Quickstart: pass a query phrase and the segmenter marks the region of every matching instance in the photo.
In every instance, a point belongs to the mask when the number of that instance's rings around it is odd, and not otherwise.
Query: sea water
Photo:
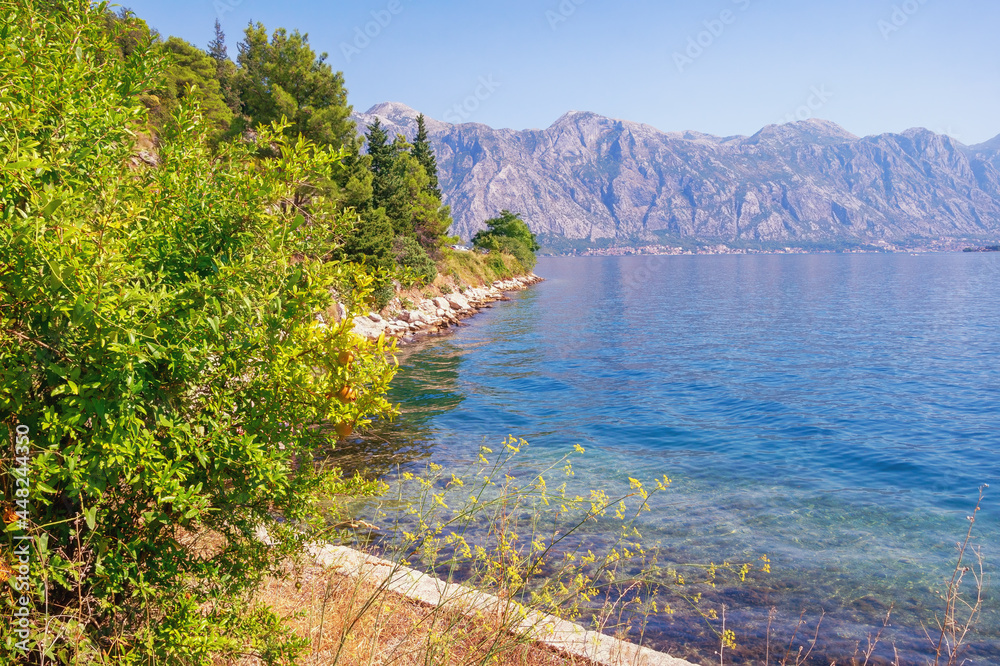
[[[771,561],[771,574],[752,574],[745,584],[721,584],[708,603],[724,605],[740,646],[730,663],[758,663],[767,648],[782,655],[801,620],[792,648],[809,645],[820,621],[814,663],[843,662],[880,629],[891,604],[892,614],[877,654],[890,658],[894,642],[903,663],[923,663],[944,604],[939,596],[952,570],[981,486],[992,483],[975,522],[973,544],[981,549],[988,575],[1000,555],[1000,254],[855,254],[545,258],[535,271],[547,280],[478,315],[455,333],[404,348],[392,395],[402,413],[369,456],[416,465],[428,458],[446,466],[472,460],[483,443],[494,445],[510,433],[531,442],[520,461],[544,467],[579,443],[587,453],[574,459],[577,478],[612,492],[629,488],[629,478],[671,477],[673,483],[642,519],[645,536],[659,542],[671,562]],[[702,662],[714,659],[719,640],[703,618],[681,612],[654,618],[644,637],[645,644]],[[969,663],[1000,664],[1000,620],[993,590],[987,583],[981,617],[969,642]]]

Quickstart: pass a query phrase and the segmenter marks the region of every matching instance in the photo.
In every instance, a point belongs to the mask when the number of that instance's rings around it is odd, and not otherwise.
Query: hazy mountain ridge
[[[428,131],[437,156],[442,190],[455,218],[454,232],[468,238],[502,208],[521,212],[537,233],[552,233],[570,238],[653,237],[655,233],[722,241],[867,241],[930,237],[1000,238],[1000,138],[970,147],[920,127],[896,134],[857,137],[830,121],[814,120],[765,127],[752,136],[717,137],[697,132],[664,132],[645,124],[608,118],[587,112],[568,112],[545,130],[496,129],[477,123],[454,125],[427,118]],[[413,138],[417,112],[399,103],[384,103],[354,117],[361,131],[378,116],[389,130]]]

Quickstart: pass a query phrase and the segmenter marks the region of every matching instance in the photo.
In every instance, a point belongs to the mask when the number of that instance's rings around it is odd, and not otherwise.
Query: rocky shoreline
[[[372,341],[382,335],[395,338],[403,342],[409,342],[416,338],[440,333],[458,325],[461,320],[473,316],[496,301],[507,300],[506,293],[523,290],[542,281],[542,277],[532,274],[497,281],[487,286],[467,288],[463,291],[421,300],[413,309],[403,309],[389,316],[373,313],[353,318],[355,333]]]

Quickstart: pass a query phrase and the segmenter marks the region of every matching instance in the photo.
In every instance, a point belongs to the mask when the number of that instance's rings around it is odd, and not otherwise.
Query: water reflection
[[[434,420],[446,412],[456,409],[465,400],[458,387],[460,367],[463,360],[461,353],[422,354],[419,347],[408,346],[400,348],[397,356],[403,369],[394,380],[387,399],[399,408],[399,415],[391,420],[379,420],[355,435],[338,443],[330,455],[330,460],[348,475],[358,473],[367,478],[379,478],[401,468],[406,468],[429,458],[435,444]]]

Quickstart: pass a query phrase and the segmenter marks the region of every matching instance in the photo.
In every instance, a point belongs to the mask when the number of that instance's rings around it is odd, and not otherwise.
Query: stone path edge
[[[478,613],[498,614],[505,611],[518,613],[522,618],[511,620],[511,631],[561,654],[583,658],[604,666],[697,666],[690,662],[587,629],[578,624],[525,608],[517,604],[454,582],[449,582],[401,565],[344,546],[315,545],[310,548],[310,553],[317,563],[353,578],[362,578],[382,588],[423,605],[457,611],[467,615]]]

